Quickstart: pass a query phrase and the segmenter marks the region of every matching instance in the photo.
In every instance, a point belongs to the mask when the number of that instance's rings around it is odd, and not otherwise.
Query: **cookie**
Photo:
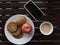
[[[23,33],[22,32],[17,36],[13,36],[18,39],[22,37],[23,37]]]
[[[16,37],[17,36],[22,32],[19,27],[16,32],[12,33],[12,35]]]
[[[15,22],[12,22],[8,23],[7,27],[8,31],[10,31],[12,33],[16,31],[17,31],[17,24]]]

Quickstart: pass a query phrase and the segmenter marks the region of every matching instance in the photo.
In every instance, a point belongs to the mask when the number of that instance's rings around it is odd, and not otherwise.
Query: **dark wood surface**
[[[4,27],[7,20],[12,16],[16,14],[25,14],[33,20],[35,27],[35,34],[31,41],[28,43],[24,45],[60,45],[60,0],[33,0],[39,7],[40,9],[41,7],[41,11],[42,9],[44,13],[48,15],[44,16],[43,16],[39,22],[37,22],[32,18],[31,17],[23,7],[24,5],[28,0],[0,0],[0,45],[15,45],[13,44],[7,40],[7,38],[5,36],[4,31]],[[39,28],[39,25],[44,21],[50,21],[54,26],[54,30],[52,34],[48,36],[45,36],[41,34],[38,28]]]

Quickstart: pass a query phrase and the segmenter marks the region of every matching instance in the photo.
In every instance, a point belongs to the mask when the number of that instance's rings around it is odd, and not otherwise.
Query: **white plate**
[[[34,34],[34,30],[35,32],[33,21],[28,17],[24,15],[18,14],[19,15],[15,15],[8,19],[8,20],[5,25],[4,31],[7,38],[11,43],[18,44],[24,44],[30,41],[32,38]],[[16,18],[20,16],[25,16],[27,20],[27,22],[31,24],[32,26],[32,30],[30,34],[28,34],[24,33],[22,38],[18,39],[14,38],[11,34],[7,29],[7,27],[8,23],[12,21],[16,21]]]

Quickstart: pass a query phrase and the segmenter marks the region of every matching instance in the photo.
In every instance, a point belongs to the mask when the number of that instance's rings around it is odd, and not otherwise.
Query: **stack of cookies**
[[[14,21],[13,23],[13,21],[8,23],[7,28],[10,33],[16,38],[21,38],[23,35],[23,31],[22,33],[21,26],[26,22],[26,18],[23,16],[21,16],[17,18],[15,23]]]
[[[9,33],[10,31],[12,35],[16,38],[20,38],[24,35],[23,34],[21,30],[19,26],[18,28],[18,25],[14,22],[10,22],[10,24],[9,22],[7,26]]]

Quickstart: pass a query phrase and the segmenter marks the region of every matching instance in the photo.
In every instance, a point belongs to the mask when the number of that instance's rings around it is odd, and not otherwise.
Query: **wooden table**
[[[48,15],[44,16],[43,16],[39,22],[37,22],[32,18],[31,17],[23,7],[24,5],[28,0],[0,0],[0,45],[15,45],[13,44],[7,40],[7,38],[5,36],[4,31],[4,27],[7,20],[12,16],[16,14],[25,14],[30,17],[33,21],[35,26],[35,34],[33,38],[29,43],[25,44],[26,45],[60,45],[60,0],[33,0],[39,7],[40,9],[41,7],[41,11],[42,9],[44,13]],[[43,21],[50,21],[54,26],[54,31],[51,35],[47,36],[42,35],[39,30],[38,28],[39,26]]]

